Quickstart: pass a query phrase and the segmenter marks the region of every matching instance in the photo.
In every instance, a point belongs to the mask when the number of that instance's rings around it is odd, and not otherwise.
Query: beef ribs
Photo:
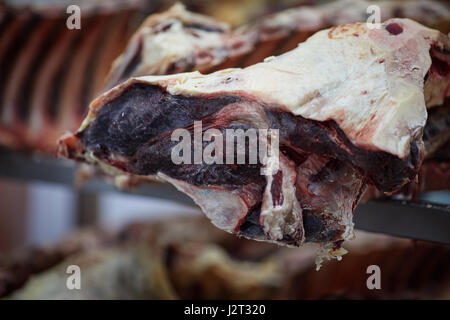
[[[352,212],[367,184],[376,186],[381,192],[394,192],[416,177],[424,156],[422,134],[427,118],[427,109],[444,102],[450,83],[450,76],[444,71],[448,67],[450,43],[445,35],[407,19],[392,19],[371,30],[363,23],[343,25],[319,32],[290,52],[243,69],[228,69],[205,75],[195,72],[164,76],[150,76],[130,79],[103,94],[91,104],[89,113],[77,133],[61,137],[59,155],[95,164],[112,174],[128,174],[168,182],[194,199],[215,225],[224,230],[249,238],[297,247],[304,242],[317,242],[323,245],[327,256],[340,256],[344,252],[340,247],[343,241],[353,236]],[[176,143],[171,137],[175,130],[185,128],[191,137],[195,137],[196,121],[202,121],[203,129],[215,129],[218,133],[233,129],[278,129],[280,153],[277,159],[255,164],[203,163],[175,164],[170,156]],[[261,170],[276,164],[279,169],[261,176]],[[432,92],[433,99],[425,100],[426,92]]]
[[[50,154],[54,154],[58,137],[67,130],[75,130],[85,116],[90,101],[103,91],[105,78],[113,61],[124,49],[134,30],[133,26],[142,22],[143,16],[155,10],[155,4],[150,5],[145,1],[120,1],[78,1],[82,14],[81,29],[70,30],[67,26],[68,16],[67,9],[68,3],[57,1],[0,1],[0,145],[15,149],[41,151]]]

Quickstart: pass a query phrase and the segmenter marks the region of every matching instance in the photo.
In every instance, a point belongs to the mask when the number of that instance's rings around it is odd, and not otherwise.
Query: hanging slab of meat
[[[382,21],[392,18],[410,18],[431,27],[436,27],[444,33],[450,32],[450,8],[443,3],[432,1],[383,1],[341,0],[327,4],[314,6],[306,6],[285,10],[258,20],[232,31],[227,25],[205,16],[189,12],[180,4],[176,4],[164,13],[151,15],[133,36],[124,52],[114,63],[108,78],[107,87],[110,88],[131,77],[150,75],[171,74],[196,70],[205,73],[232,67],[245,67],[260,62],[266,57],[281,54],[293,49],[300,43],[319,30],[336,25],[367,21],[368,17],[367,8],[374,5],[379,7]]]
[[[91,104],[89,114],[76,134],[64,136],[60,141],[59,155],[98,165],[112,174],[130,174],[170,183],[193,198],[215,225],[224,230],[253,239],[297,246],[307,241],[325,244],[326,255],[338,256],[343,253],[340,247],[341,242],[353,236],[352,212],[367,182],[384,192],[394,192],[416,177],[423,157],[422,133],[427,117],[424,91],[430,83],[447,84],[433,89],[434,97],[428,106],[445,99],[450,78],[445,71],[450,61],[449,40],[445,35],[407,19],[391,19],[376,29],[370,29],[364,24],[343,25],[319,32],[290,52],[244,69],[228,69],[205,75],[196,72],[165,76],[151,76],[131,79],[100,96]],[[194,121],[202,121],[203,129],[215,129],[219,133],[231,129],[278,129],[280,155],[276,162],[279,169],[267,175],[261,175],[261,169],[269,168],[275,163],[235,164],[177,164],[172,161],[172,149],[179,143],[171,138],[175,129],[184,128],[194,137],[199,126]],[[203,149],[209,144],[203,141]]]
[[[300,42],[319,29],[339,23],[346,23],[366,20],[368,15],[366,9],[371,5],[379,5],[383,20],[394,16],[409,17],[430,26],[437,26],[445,33],[450,30],[450,8],[442,3],[430,1],[394,1],[374,2],[341,0],[330,4],[315,6],[304,6],[283,11],[232,31],[224,24],[203,16],[186,11],[182,5],[176,5],[166,12],[150,16],[132,38],[125,52],[115,62],[109,76],[107,87],[111,87],[133,76],[167,74],[197,70],[203,73],[207,73],[227,67],[241,67],[261,61],[268,56],[285,52],[293,48]],[[438,112],[432,112],[424,130],[425,156],[429,157],[433,152],[449,140],[449,127],[450,109],[448,102],[440,106]],[[425,93],[427,106],[439,106],[442,102],[441,89],[445,90],[446,82],[439,83],[440,77],[434,77],[437,81],[432,84],[428,82]],[[140,179],[122,177],[115,182],[123,188],[139,183]],[[439,59],[439,51],[432,55]],[[433,68],[430,72],[436,72],[437,68]],[[445,72],[445,66],[440,72]],[[437,89],[437,95],[432,91]],[[436,66],[440,65],[438,59]],[[421,181],[425,176],[421,175]]]
[[[109,76],[108,87],[112,87],[129,77],[154,74],[169,74],[197,70],[203,73],[207,73],[227,67],[240,67],[261,61],[268,56],[281,53],[294,48],[297,44],[319,29],[335,24],[362,21],[367,19],[367,8],[371,5],[379,6],[383,19],[398,16],[412,18],[429,26],[435,26],[445,33],[450,30],[450,11],[448,5],[439,2],[427,1],[394,1],[370,2],[359,0],[343,0],[324,5],[299,7],[280,12],[233,31],[224,24],[206,17],[186,11],[179,3],[163,13],[150,16],[132,38],[126,50],[115,62]],[[432,84],[428,82],[425,95],[427,107],[440,106],[430,113],[424,130],[425,158],[430,158],[434,152],[450,139],[450,108],[447,100],[442,106],[440,91],[447,85],[445,81],[440,83],[440,77],[435,77],[436,81]],[[141,179],[130,176],[122,176],[115,179],[115,183],[122,188],[132,186],[139,183]],[[426,170],[420,176],[420,181],[431,181],[435,179],[430,170]],[[435,52],[432,56],[438,58],[436,65],[430,72],[437,72],[439,64],[439,52]],[[418,185],[413,183],[407,190],[417,189]],[[421,184],[420,189],[425,191],[429,189]],[[382,194],[373,187],[373,194]],[[440,167],[450,165],[440,162]],[[445,72],[445,64],[439,72]],[[441,188],[446,186],[440,183]],[[437,89],[437,94],[432,93]]]

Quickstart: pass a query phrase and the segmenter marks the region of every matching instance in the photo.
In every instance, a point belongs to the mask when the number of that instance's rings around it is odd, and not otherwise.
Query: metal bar
[[[368,231],[383,233],[395,236],[436,242],[450,244],[450,206],[401,200],[381,200],[379,201],[370,201],[357,207],[354,213],[354,220],[356,228]]]
[[[77,205],[77,225],[80,227],[93,226],[97,225],[99,216],[99,198],[97,193],[89,192],[83,190],[79,190],[76,195],[77,201],[76,207]]]
[[[395,200],[378,200],[358,205],[354,213],[355,228],[363,230],[389,234],[395,236],[450,244],[450,206],[427,203]],[[72,161],[52,158],[44,155],[32,155],[23,153],[0,150],[0,177],[30,181],[40,181],[58,183],[73,186],[74,179],[75,165]],[[97,178],[92,178],[79,191],[95,193],[109,191],[123,192],[136,195],[141,195],[180,202],[185,204],[194,205],[193,201],[187,196],[178,191],[171,185],[159,183],[148,183],[136,189],[119,190],[113,186]]]
[[[74,177],[76,166],[74,162],[69,160],[52,158],[47,155],[31,154],[7,151],[0,149],[0,178],[11,179],[25,181],[36,181],[63,184],[71,187],[74,186]],[[100,192],[119,192],[152,197],[180,202],[185,204],[194,205],[193,201],[187,196],[177,191],[175,187],[167,184],[157,183],[147,183],[137,188],[120,190],[110,184],[106,183],[98,178],[94,177],[80,187],[80,191],[93,193]]]

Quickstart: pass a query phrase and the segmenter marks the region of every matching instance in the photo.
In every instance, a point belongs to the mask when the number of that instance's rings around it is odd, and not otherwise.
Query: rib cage
[[[35,149],[46,152],[54,152],[56,138],[66,130],[75,129],[79,124],[91,99],[101,92],[104,79],[113,60],[124,48],[127,40],[137,24],[143,17],[139,11],[143,7],[131,7],[118,11],[82,11],[81,30],[69,30],[66,26],[67,13],[49,14],[28,9],[18,10],[3,6],[0,10],[0,91],[0,143],[9,147],[23,149]]]

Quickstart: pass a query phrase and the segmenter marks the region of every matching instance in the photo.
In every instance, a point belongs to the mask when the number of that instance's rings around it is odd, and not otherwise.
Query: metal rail
[[[359,205],[355,211],[354,217],[355,227],[362,230],[388,234],[401,237],[450,244],[450,206],[425,202],[416,202],[401,200],[389,200],[370,201]],[[67,160],[51,158],[47,155],[29,154],[4,150],[0,150],[0,178],[12,179],[26,181],[38,181],[56,183],[73,186],[74,182],[75,163]],[[107,191],[113,191],[146,196],[175,201],[190,205],[194,205],[193,201],[187,196],[178,191],[171,185],[159,183],[148,183],[138,188],[127,190],[120,190],[98,178],[93,178],[81,187],[81,191],[97,193]]]

